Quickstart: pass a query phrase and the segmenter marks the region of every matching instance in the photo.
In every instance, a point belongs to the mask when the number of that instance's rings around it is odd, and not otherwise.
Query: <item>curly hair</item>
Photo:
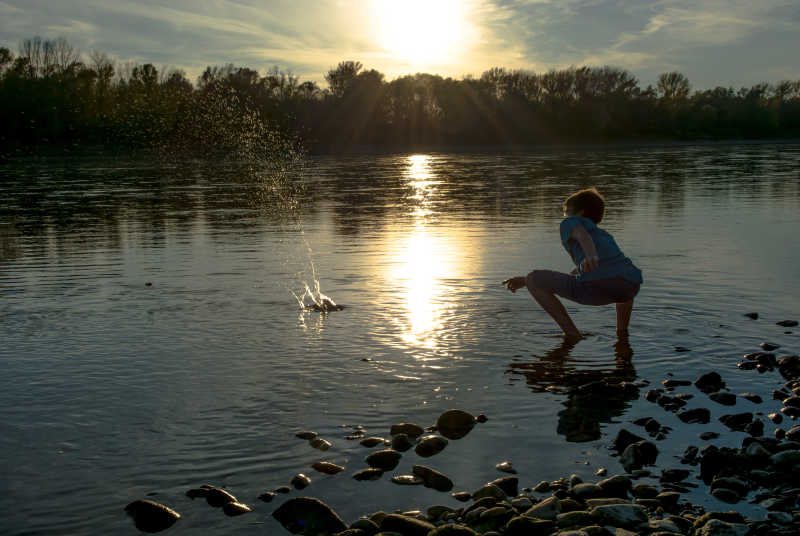
[[[572,193],[562,204],[562,210],[572,209],[574,211],[583,210],[583,216],[592,220],[594,223],[599,224],[603,219],[605,208],[605,202],[603,197],[596,188],[592,187]]]

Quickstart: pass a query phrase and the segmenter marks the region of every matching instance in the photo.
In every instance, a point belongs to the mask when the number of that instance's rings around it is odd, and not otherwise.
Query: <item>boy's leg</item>
[[[581,334],[575,325],[561,302],[552,291],[546,289],[547,285],[543,285],[538,282],[536,275],[544,275],[554,272],[537,271],[529,273],[526,279],[526,284],[528,289],[532,296],[537,302],[553,319],[561,328],[567,338],[572,340],[581,338]]]
[[[633,299],[629,300],[630,301],[616,303],[617,329],[617,334],[618,338],[626,338],[628,335],[628,328],[633,306]]]

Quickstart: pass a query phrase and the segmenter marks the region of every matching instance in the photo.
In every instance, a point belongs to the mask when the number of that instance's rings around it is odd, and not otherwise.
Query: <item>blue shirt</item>
[[[606,231],[598,227],[591,219],[578,216],[571,216],[564,219],[560,225],[560,233],[562,243],[574,262],[579,268],[586,255],[577,240],[571,238],[573,230],[577,225],[581,225],[588,232],[594,243],[599,257],[599,266],[592,271],[587,273],[579,272],[578,281],[589,281],[608,278],[621,277],[634,283],[642,284],[643,280],[641,271],[623,254],[612,236]]]

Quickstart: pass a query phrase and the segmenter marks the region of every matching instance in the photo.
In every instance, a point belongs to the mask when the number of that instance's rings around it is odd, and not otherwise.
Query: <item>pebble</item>
[[[709,395],[710,399],[722,405],[732,406],[736,404],[738,398],[734,394],[726,392],[714,392]]]
[[[705,408],[696,408],[694,409],[684,410],[677,413],[677,417],[682,421],[686,423],[697,423],[706,424],[710,422],[710,411]]]
[[[718,438],[720,434],[716,432],[712,432],[708,431],[709,432],[703,432],[698,435],[698,437],[702,440],[706,441]]]
[[[162,504],[146,499],[138,499],[126,505],[124,509],[127,514],[132,517],[136,528],[145,532],[159,532],[165,530],[170,527],[181,517],[179,513],[172,509]]]
[[[471,493],[464,491],[460,491],[462,492],[456,492],[451,494],[451,496],[460,502],[465,502],[469,501],[472,497]]]
[[[299,497],[288,500],[272,513],[273,517],[292,533],[317,534],[335,534],[347,530],[347,526],[340,516],[329,506],[319,499],[308,497]]]
[[[425,482],[417,476],[413,475],[395,475],[391,477],[391,482],[401,485],[421,485]]]
[[[717,372],[713,371],[702,375],[693,383],[697,388],[706,394],[717,391],[725,387],[725,383]]]
[[[251,508],[245,504],[237,502],[230,502],[223,505],[223,512],[228,516],[233,517],[241,515],[252,512]]]
[[[412,468],[412,473],[422,479],[426,487],[434,489],[441,492],[447,492],[453,489],[453,483],[451,479],[444,474],[427,466],[421,465],[414,465]]]
[[[371,467],[386,471],[394,469],[398,464],[402,455],[397,451],[390,449],[385,449],[374,452],[365,458],[365,462]]]
[[[407,434],[403,433],[399,433],[394,435],[391,442],[391,448],[399,452],[404,452],[410,449],[413,445],[412,441]]]
[[[390,435],[394,436],[395,435],[402,433],[406,435],[410,438],[415,439],[422,435],[424,433],[424,429],[420,426],[416,424],[412,423],[399,423],[391,426],[390,431]]]
[[[373,447],[384,444],[386,440],[384,438],[376,437],[368,437],[361,440],[360,444],[366,447],[372,448]]]
[[[273,490],[277,493],[282,494],[287,494],[291,492],[291,488],[288,486],[281,486]]]
[[[437,420],[436,425],[440,433],[445,437],[452,440],[460,439],[467,435],[472,429],[475,423],[475,418],[469,413],[462,410],[452,409],[441,414]]]
[[[358,481],[365,481],[369,480],[371,481],[379,479],[382,475],[384,471],[374,468],[370,468],[366,469],[363,469],[353,474],[353,478]]]
[[[753,393],[747,392],[743,393],[739,393],[739,397],[743,398],[753,403],[759,404],[763,402],[763,399],[758,395]]]
[[[310,440],[310,445],[314,448],[324,451],[326,451],[333,445],[328,441],[318,437]]]
[[[262,500],[264,502],[268,503],[272,501],[277,495],[276,493],[271,491],[267,491],[258,496],[258,499]]]
[[[504,461],[499,463],[495,466],[497,470],[503,472],[512,474],[516,474],[518,472],[513,467],[511,461]]]
[[[774,344],[776,343],[766,342],[762,342],[759,346],[765,351],[769,352],[770,351],[775,350],[780,348],[780,345]]]
[[[332,475],[336,474],[340,472],[344,471],[344,467],[330,462],[324,461],[314,463],[311,467],[317,471],[325,474]]]
[[[298,438],[306,440],[312,440],[317,437],[318,433],[311,431],[300,431],[295,434]]]
[[[756,312],[748,312],[750,313],[746,313],[743,315],[751,319],[755,320],[759,318],[759,314]]]
[[[307,476],[301,473],[296,475],[292,479],[290,483],[295,489],[300,490],[305,488],[311,484],[311,479]]]
[[[448,440],[441,436],[435,435],[429,435],[420,439],[415,448],[416,454],[422,457],[431,457],[441,452],[448,445]]]
[[[784,320],[776,323],[778,325],[784,327],[796,327],[799,325],[797,320]]]

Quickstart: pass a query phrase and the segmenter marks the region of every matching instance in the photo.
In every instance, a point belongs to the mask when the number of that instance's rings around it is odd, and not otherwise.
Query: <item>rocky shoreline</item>
[[[595,482],[585,482],[576,474],[553,481],[522,481],[509,461],[502,461],[495,467],[507,474],[473,491],[455,491],[452,479],[434,468],[423,464],[413,465],[412,474],[389,476],[394,484],[408,486],[421,485],[450,495],[464,506],[433,505],[424,510],[367,513],[349,525],[327,503],[312,497],[290,497],[271,513],[292,534],[327,536],[495,536],[696,535],[711,536],[736,535],[800,535],[800,424],[790,425],[800,414],[800,356],[774,354],[779,346],[764,342],[758,352],[747,353],[737,367],[762,373],[777,372],[784,384],[775,386],[773,401],[763,401],[757,394],[729,392],[721,375],[713,370],[694,380],[666,378],[660,388],[651,388],[646,380],[616,382],[603,379],[575,387],[578,396],[599,401],[630,400],[640,397],[675,415],[683,423],[709,423],[714,416],[743,399],[755,407],[776,402],[776,411],[724,413],[716,418],[729,430],[747,433],[739,447],[687,445],[678,468],[659,468],[658,442],[672,430],[651,416],[632,421],[643,430],[622,428],[609,445],[625,471],[608,477],[605,469],[598,469]],[[400,423],[390,426],[388,437],[366,437],[363,428],[356,426],[346,438],[373,450],[364,458],[367,466],[350,475],[356,480],[377,480],[393,470],[408,450],[420,458],[430,458],[444,452],[450,441],[461,440],[488,417],[451,409],[440,416],[435,425],[424,428],[414,423]],[[170,528],[181,516],[167,506],[140,498],[124,508],[141,531],[156,532]],[[768,511],[764,520],[748,519],[733,507],[728,511],[706,511],[683,496],[699,486],[704,486],[716,500],[733,505],[748,500]],[[226,490],[206,484],[188,491],[189,498],[204,498],[210,506],[220,508],[231,517],[254,511]],[[309,487],[312,478],[300,473],[288,485],[263,493],[257,498],[268,504],[284,493]],[[310,431],[297,432],[296,436],[324,453],[332,444]],[[321,460],[311,466],[317,472],[332,476],[345,471],[344,467]],[[700,442],[718,437],[714,431],[698,434]],[[765,421],[777,426],[770,437],[765,436]],[[782,321],[779,326],[796,327],[796,321]],[[689,476],[698,476],[702,483],[689,482]]]

